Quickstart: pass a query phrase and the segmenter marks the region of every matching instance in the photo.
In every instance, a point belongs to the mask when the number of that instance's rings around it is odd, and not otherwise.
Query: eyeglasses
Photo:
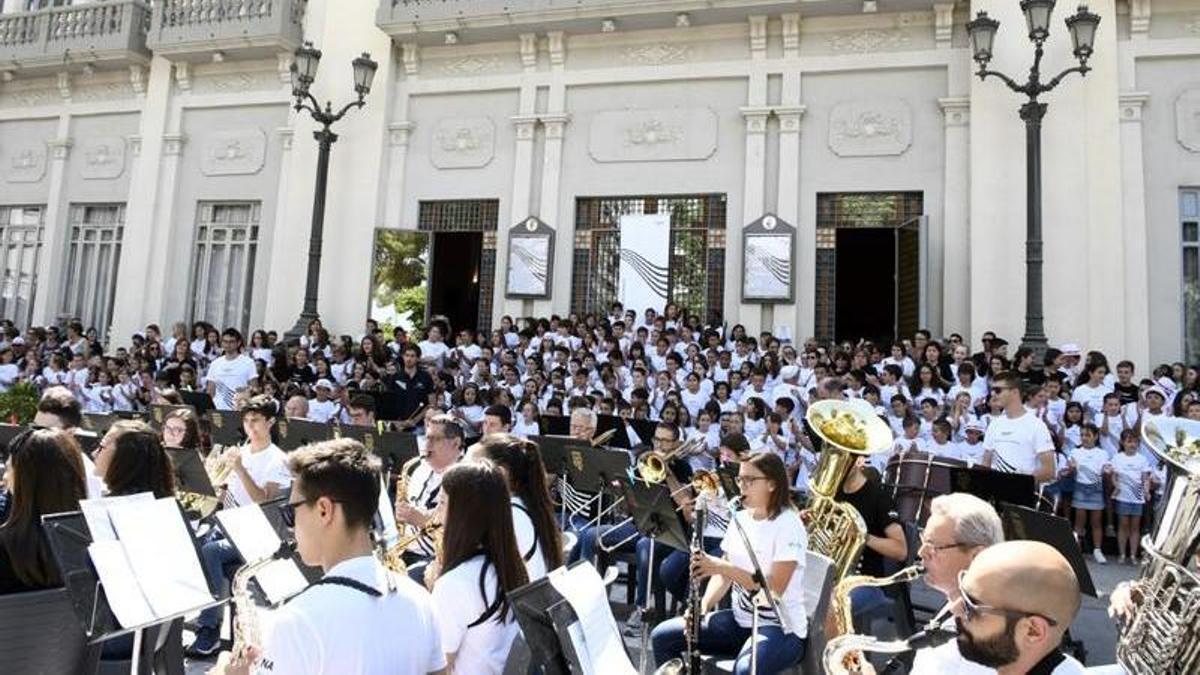
[[[295,521],[296,507],[311,504],[318,500],[320,496],[308,498],[304,500],[295,502],[288,502],[280,506],[279,512],[284,525],[290,528],[295,527]],[[342,500],[337,500],[331,499],[332,502],[338,503]]]
[[[739,476],[736,477],[735,482],[740,486],[751,485],[757,481],[762,480],[766,480],[767,476]]]
[[[935,553],[944,550],[964,546],[958,542],[940,545],[935,544],[927,539],[921,538],[919,548],[928,549]]]
[[[164,432],[168,432],[180,434],[186,433],[187,429],[185,426],[177,425],[165,425],[163,428]]]
[[[1002,393],[1011,389],[1011,387],[992,387],[989,391],[993,394],[997,394]]]
[[[1010,619],[1019,619],[1029,617],[1038,617],[1044,620],[1051,626],[1057,626],[1059,621],[1040,613],[1000,608],[979,603],[971,597],[963,588],[963,580],[967,570],[962,570],[958,576],[958,587],[963,614],[966,621],[970,621],[984,614],[1003,616]]]

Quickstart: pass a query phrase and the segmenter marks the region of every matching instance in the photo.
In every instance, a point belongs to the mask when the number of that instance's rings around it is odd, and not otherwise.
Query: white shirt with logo
[[[994,452],[992,468],[1001,471],[1033,475],[1038,465],[1037,457],[1044,452],[1053,452],[1054,448],[1047,425],[1034,415],[1027,412],[1016,418],[1003,416],[992,419],[987,429],[983,443],[984,449]]]

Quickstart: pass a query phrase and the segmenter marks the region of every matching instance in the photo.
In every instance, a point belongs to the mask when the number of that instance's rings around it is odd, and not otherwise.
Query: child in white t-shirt
[[[1138,559],[1141,531],[1141,520],[1146,498],[1150,491],[1151,467],[1143,454],[1139,453],[1139,439],[1135,430],[1129,429],[1121,433],[1121,452],[1110,460],[1111,474],[1114,485],[1114,494],[1115,510],[1118,517],[1118,546],[1121,564],[1127,561],[1134,562]],[[1128,559],[1126,555],[1126,544],[1128,544]]]
[[[540,435],[537,405],[532,402],[526,402],[521,407],[521,415],[513,422],[512,433],[521,438]]]
[[[1103,565],[1106,561],[1101,550],[1104,531],[1102,522],[1105,504],[1103,478],[1109,470],[1109,455],[1105,449],[1097,445],[1100,435],[1098,428],[1089,422],[1078,426],[1082,444],[1069,452],[1069,472],[1074,474],[1074,485],[1072,500],[1075,511],[1075,530],[1077,538],[1082,546],[1085,528],[1085,520],[1090,520],[1093,548],[1092,556]]]
[[[940,458],[963,459],[958,444],[951,440],[952,429],[950,422],[943,418],[932,422],[932,439],[927,447],[927,451]]]
[[[82,391],[84,413],[104,413],[111,412],[113,403],[112,386],[112,375],[107,369],[102,368],[97,370],[88,384]]]
[[[1095,424],[1099,430],[1100,438],[1099,445],[1112,457],[1120,451],[1120,438],[1122,431],[1132,428],[1137,420],[1130,420],[1122,410],[1118,393],[1109,393],[1104,397],[1102,409],[1095,417]]]
[[[1068,453],[1081,445],[1081,425],[1085,422],[1082,404],[1075,402],[1071,402],[1066,405],[1063,415],[1063,422],[1059,429],[1059,436],[1060,444]]]

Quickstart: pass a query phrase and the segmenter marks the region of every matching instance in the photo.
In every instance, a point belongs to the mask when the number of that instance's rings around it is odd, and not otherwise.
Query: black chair
[[[98,648],[89,651],[84,634],[76,617],[71,600],[64,588],[0,596],[0,663],[4,672],[13,675],[29,675],[95,672],[95,662],[99,653]]]

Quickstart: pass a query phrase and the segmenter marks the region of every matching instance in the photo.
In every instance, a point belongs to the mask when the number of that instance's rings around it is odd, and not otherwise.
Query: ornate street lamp
[[[993,43],[1000,24],[981,10],[974,20],[966,24],[974,59],[978,65],[977,75],[983,80],[990,76],[998,77],[1013,91],[1025,95],[1029,100],[1020,107],[1020,116],[1026,125],[1027,194],[1026,295],[1025,333],[1021,345],[1033,348],[1039,359],[1048,344],[1043,322],[1042,281],[1043,249],[1041,219],[1041,123],[1048,105],[1039,101],[1039,96],[1054,89],[1069,73],[1077,73],[1084,77],[1090,69],[1087,63],[1093,52],[1094,40],[1100,17],[1088,11],[1087,5],[1080,5],[1075,14],[1065,20],[1073,42],[1073,53],[1080,65],[1067,69],[1045,82],[1041,80],[1040,66],[1044,43],[1049,34],[1050,19],[1057,0],[1022,0],[1020,6],[1025,16],[1029,37],[1035,48],[1034,61],[1026,81],[1022,84],[998,71],[989,70],[988,65],[993,55]]]
[[[307,41],[295,53],[291,68],[292,92],[295,102],[293,107],[297,111],[306,110],[316,122],[322,125],[322,129],[314,132],[314,138],[318,141],[319,151],[313,204],[304,302],[302,311],[296,325],[284,335],[287,340],[297,340],[306,333],[308,324],[318,317],[317,304],[329,159],[331,146],[339,137],[331,131],[331,126],[339,120],[352,108],[360,108],[365,105],[365,97],[369,93],[378,65],[366,52],[352,61],[355,98],[334,114],[331,102],[326,102],[323,108],[310,92],[310,88],[315,79],[322,54]]]

